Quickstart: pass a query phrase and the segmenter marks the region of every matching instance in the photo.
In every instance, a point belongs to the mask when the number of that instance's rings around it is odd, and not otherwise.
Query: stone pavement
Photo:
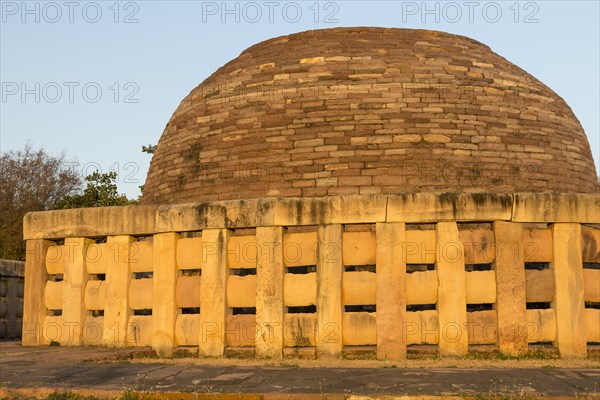
[[[434,369],[404,368],[313,368],[217,365],[201,365],[193,363],[166,363],[161,361],[142,363],[117,361],[131,356],[131,349],[43,347],[23,347],[15,342],[1,342],[0,347],[0,386],[10,389],[23,388],[43,388],[67,390],[88,390],[208,393],[257,393],[290,394],[290,399],[302,394],[417,395],[508,395],[523,398],[579,396],[586,394],[600,399],[600,369],[595,368],[483,369],[438,368]]]

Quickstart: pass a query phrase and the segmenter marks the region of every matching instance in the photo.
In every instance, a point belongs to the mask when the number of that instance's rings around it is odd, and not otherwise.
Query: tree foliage
[[[142,152],[145,153],[153,155],[157,147],[157,145],[150,144],[146,146],[144,145],[142,145]],[[140,185],[139,188],[143,195],[144,185]]]
[[[142,145],[142,152],[149,154],[153,154],[155,151],[157,147],[157,145],[155,145],[149,144],[148,146]]]
[[[124,205],[137,203],[137,201],[130,200],[123,194],[119,194],[117,188],[117,172],[104,173],[95,172],[84,178],[87,186],[82,189],[82,179],[76,171],[66,159],[64,153],[57,156],[47,153],[43,148],[35,149],[28,144],[21,150],[2,153],[0,159],[0,258],[23,260],[25,256],[25,243],[22,239],[23,217],[28,212],[58,209]]]
[[[87,185],[83,192],[65,196],[56,202],[55,209],[66,209],[92,207],[115,206],[119,206],[131,204],[135,204],[137,202],[128,199],[124,194],[119,194],[116,186],[117,173],[113,171],[104,174],[95,172],[85,178]]]
[[[22,219],[27,212],[48,210],[53,208],[57,201],[63,197],[74,193],[81,186],[81,180],[77,172],[70,168],[64,153],[56,156],[50,155],[42,148],[36,150],[28,144],[23,150],[1,153],[0,161],[0,258],[23,259],[25,254],[25,244],[22,238]]]

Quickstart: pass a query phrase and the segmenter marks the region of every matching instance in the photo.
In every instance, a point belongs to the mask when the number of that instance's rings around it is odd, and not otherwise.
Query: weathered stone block
[[[519,193],[514,195],[514,206],[512,219],[516,222],[568,222],[591,223],[600,223],[600,196],[591,194],[559,193]]]
[[[466,303],[469,304],[492,304],[496,302],[496,273],[493,271],[474,271],[465,273]]]
[[[528,303],[541,302],[553,302],[555,290],[554,283],[554,274],[552,270],[548,269],[542,270],[525,270],[526,286],[526,300]]]
[[[434,310],[426,310],[428,311],[408,312],[406,314],[406,322],[403,326],[402,334],[405,335],[407,344],[438,344],[439,340],[440,328],[438,318],[438,311]]]
[[[404,222],[409,223],[451,221],[478,221],[501,220],[510,220],[512,216],[512,194],[490,194],[452,193],[442,194],[416,193],[414,194],[388,195],[387,222]]]
[[[103,338],[104,322],[104,317],[100,316],[98,317],[94,317],[88,314],[85,318],[83,328],[83,337],[84,345],[97,346],[102,345]]]
[[[241,314],[239,315],[228,315],[227,318],[226,341],[227,346],[238,347],[251,347],[256,345],[256,335],[258,327],[256,319],[256,315],[246,314]]]
[[[232,236],[229,242],[228,255],[228,264],[230,268],[256,268],[257,262],[257,242],[255,236]]]
[[[176,316],[175,333],[175,344],[178,346],[199,346],[200,330],[200,314],[180,314]]]
[[[45,316],[42,323],[41,332],[42,336],[41,338],[42,340],[40,344],[49,345],[54,345],[67,342],[68,335],[68,331],[64,329],[64,322],[62,316]]]
[[[85,319],[88,313],[85,307],[85,290],[89,277],[86,266],[86,262],[87,246],[95,242],[93,240],[84,238],[68,238],[64,240],[68,255],[64,264],[64,276],[62,294],[62,315],[65,328],[69,330],[69,333],[64,344],[74,346],[79,346],[83,344],[83,327]]]
[[[316,349],[318,358],[340,358],[343,345],[342,338],[342,276],[343,272],[342,251],[342,226],[338,224],[332,225],[322,225],[318,226],[317,277],[317,338]]]
[[[377,308],[376,329],[377,359],[387,359],[400,360],[406,358],[406,337],[404,333],[404,325],[406,321],[407,285],[406,263],[402,256],[402,244],[405,239],[405,225],[401,223],[377,223],[377,241],[376,248],[377,254],[376,277],[376,304]]]
[[[372,305],[376,304],[376,292],[377,288],[376,273],[365,271],[361,271],[359,272],[344,272],[342,280],[342,297],[344,305]]]
[[[375,313],[363,312],[353,312],[349,313],[343,313],[343,329],[342,336],[344,345],[373,345],[377,344],[377,334]]]
[[[552,233],[550,229],[523,229],[523,236],[522,240],[523,244],[524,260],[526,262],[548,262],[552,261]]]
[[[100,207],[38,212],[34,212],[26,214],[23,221],[23,236],[24,240],[33,239],[62,239],[68,237],[96,237],[133,234],[138,235],[147,235],[155,233],[155,217],[158,206],[152,205]]]
[[[192,204],[181,204],[160,206],[156,213],[156,232],[180,232],[219,228],[241,228],[273,225],[276,199],[252,199],[250,200],[239,200],[208,202]]]
[[[586,337],[588,342],[600,342],[600,310],[596,309],[585,309],[584,314],[585,323],[586,331]]]
[[[469,338],[469,344],[496,344],[498,339],[497,326],[498,328],[497,319],[497,314],[495,310],[487,310],[485,311],[471,312],[467,313],[468,332]]]
[[[562,357],[569,358],[581,358],[586,356],[586,338],[583,272],[582,264],[581,229],[579,224],[573,223],[557,223],[552,226],[553,238],[553,260],[551,264],[555,280],[555,296],[553,307],[556,313],[557,329],[557,337],[555,342]]]
[[[297,313],[299,314],[285,314],[284,323],[284,343],[286,347],[300,347],[315,346],[317,342],[317,315],[315,314]]]
[[[59,274],[64,274],[65,268],[65,264],[68,260],[70,251],[69,247],[62,245],[57,246],[53,246],[49,247],[45,257],[45,262],[47,273],[52,275]]]
[[[89,274],[106,274],[108,264],[108,260],[111,256],[114,257],[114,250],[109,248],[108,243],[90,243],[87,247],[85,256],[86,262],[86,269]]]
[[[240,307],[256,307],[257,287],[257,275],[239,276],[234,276],[230,275],[228,278],[227,289],[227,304],[229,308]]]
[[[153,298],[154,278],[144,278],[142,279],[132,279],[130,282],[128,297],[129,307],[133,310],[153,309]],[[172,295],[169,290],[170,297],[168,295],[170,305],[174,307],[174,291]],[[173,284],[173,290],[174,288],[174,282]]]
[[[204,261],[203,250],[203,237],[195,237],[193,238],[181,238],[177,240],[176,254],[177,268],[181,270],[190,269],[201,269]]]
[[[137,347],[148,346],[152,345],[153,327],[153,316],[136,315],[132,315],[129,319],[126,329],[125,346],[135,346]]]
[[[439,329],[440,328],[439,343],[440,354],[448,356],[460,356],[466,354],[468,350],[468,334],[466,330],[467,317],[466,312],[466,297],[465,278],[464,249],[460,241],[456,222],[439,222],[436,227],[436,239],[441,249],[436,264],[439,282],[438,287],[438,300],[437,305]]]
[[[438,297],[438,275],[437,271],[433,270],[431,271],[420,271],[412,273],[406,275],[406,302],[408,305],[431,304],[436,304]]]
[[[493,231],[488,229],[471,229],[467,230],[459,230],[459,237],[463,244],[465,252],[465,264],[487,264],[494,261],[495,253],[495,247]]]
[[[227,295],[227,280],[229,273],[227,262],[227,253],[228,243],[232,233],[226,229],[208,229],[203,231],[203,243],[202,253],[203,261],[201,287],[202,294],[211,293],[211,296],[200,296],[200,338],[199,343],[201,356],[214,357],[224,356],[225,342],[226,320],[228,313],[226,301]]]
[[[496,309],[498,317],[498,343],[501,352],[513,355],[521,354],[527,351],[527,339],[526,288],[523,247],[522,242],[523,233],[522,224],[500,221],[496,221],[493,226],[496,245],[496,258],[494,264],[494,269],[496,276],[497,299],[496,304]]]
[[[111,256],[107,258],[106,281],[107,284],[106,289],[107,294],[104,311],[104,328],[103,344],[110,347],[122,347],[127,345],[128,325],[130,316],[132,315],[128,297],[130,283],[132,274],[129,256],[129,250],[131,243],[136,242],[134,237],[123,235],[121,236],[109,236],[107,242],[108,247],[112,250]]]
[[[284,305],[288,307],[295,306],[303,306],[316,305],[317,291],[317,273],[309,273],[307,274],[284,274]]]
[[[538,310],[526,310],[527,318],[527,340],[529,343],[544,342],[552,342],[556,340],[556,312],[552,309],[542,309]]]
[[[600,263],[600,229],[591,229],[587,227],[581,226],[582,236],[582,240],[583,262],[594,263]]]
[[[256,335],[255,344],[257,357],[283,358],[284,298],[284,276],[285,272],[283,252],[283,239],[284,227],[257,227],[256,242],[258,246],[258,253],[256,285]]]
[[[106,293],[106,281],[94,280],[89,280],[86,285],[85,289],[84,298],[84,305],[87,310],[104,310],[106,299],[107,294]]]
[[[200,307],[201,291],[201,284],[202,276],[178,276],[177,279],[175,291],[175,303],[178,308],[189,308]]]
[[[62,310],[63,306],[63,297],[64,281],[57,282],[52,281],[45,282],[44,295],[44,300],[46,308],[50,310]]]
[[[376,236],[374,232],[344,232],[343,237],[343,264],[352,266],[359,265],[375,265],[376,261]]]
[[[436,260],[436,255],[439,250],[436,241],[435,230],[408,230],[405,234],[405,241],[401,243],[402,251],[401,255],[406,264],[434,264]]]
[[[284,234],[284,262],[286,267],[317,265],[316,257],[317,249],[317,232],[307,232],[305,233],[290,233]]]
[[[284,226],[329,224],[372,223],[385,221],[385,210],[387,197],[378,195],[358,195],[354,196],[335,196],[323,198],[293,198],[279,199],[275,206],[274,224]]]
[[[600,303],[600,270],[588,269],[584,269],[583,272],[584,294],[584,300],[587,302]]]
[[[153,255],[153,241],[149,240],[141,240],[131,244],[129,257],[130,257],[132,272],[152,272],[154,268]]]

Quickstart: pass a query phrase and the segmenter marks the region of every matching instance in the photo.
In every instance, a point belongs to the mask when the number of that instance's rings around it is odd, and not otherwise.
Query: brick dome
[[[271,39],[251,47],[219,69],[184,98],[166,126],[152,160],[145,185],[143,202],[160,204],[267,197],[347,195],[369,193],[444,192],[598,192],[598,184],[589,144],[580,123],[564,100],[537,79],[473,39],[436,31],[374,28],[339,28],[309,31]]]

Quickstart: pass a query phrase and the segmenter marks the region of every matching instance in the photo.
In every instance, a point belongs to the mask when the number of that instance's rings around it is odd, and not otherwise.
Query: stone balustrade
[[[22,320],[23,312],[24,270],[25,263],[20,261],[0,259],[0,339],[15,339],[21,337]]]
[[[260,199],[157,206],[150,205],[53,211],[26,214],[23,233],[27,243],[23,345],[51,345],[152,346],[160,355],[169,356],[177,346],[198,346],[200,356],[216,357],[248,351],[260,358],[302,357],[337,358],[356,348],[374,351],[379,359],[404,359],[410,346],[433,345],[444,356],[462,356],[473,346],[488,345],[513,356],[524,353],[532,343],[553,344],[563,357],[585,357],[588,345],[600,341],[600,195],[523,193],[519,194],[448,194],[360,195],[319,198]]]

